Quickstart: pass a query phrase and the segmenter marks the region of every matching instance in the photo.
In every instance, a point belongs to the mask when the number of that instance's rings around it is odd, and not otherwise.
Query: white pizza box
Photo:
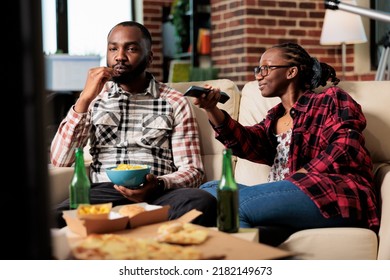
[[[135,203],[143,208],[147,211],[139,213],[131,218],[129,220],[128,228],[135,228],[140,226],[147,225],[155,223],[163,222],[168,220],[168,212],[170,207],[168,206],[151,205],[147,203]],[[117,213],[120,209],[122,207],[126,205],[119,205],[121,206],[116,206],[112,208],[112,212],[116,212]]]
[[[77,210],[69,210],[63,211],[63,216],[69,229],[80,236],[84,237],[92,233],[109,233],[150,224],[162,222],[168,220],[168,214],[169,206],[162,206],[152,205],[145,203],[138,203],[138,205],[144,207],[146,211],[142,212],[131,218],[122,215],[118,213],[120,206],[113,207],[107,217],[103,219],[98,219],[80,218],[77,214]]]

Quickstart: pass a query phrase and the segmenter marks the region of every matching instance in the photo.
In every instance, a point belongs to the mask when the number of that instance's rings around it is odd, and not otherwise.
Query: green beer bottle
[[[69,203],[70,201],[70,209],[76,209],[79,204],[90,204],[90,192],[91,184],[88,176],[86,170],[84,163],[84,156],[82,148],[76,148],[75,153],[75,160],[74,173],[71,182],[69,186],[70,198]]]
[[[239,228],[238,203],[238,188],[234,178],[232,164],[232,154],[231,149],[223,149],[223,162],[221,179],[217,191],[217,200],[218,206],[217,211],[217,222],[218,230],[229,233],[233,233],[238,232]]]

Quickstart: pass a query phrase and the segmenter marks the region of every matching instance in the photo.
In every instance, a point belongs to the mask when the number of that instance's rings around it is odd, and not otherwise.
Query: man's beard
[[[131,82],[139,78],[139,77],[146,69],[148,65],[148,62],[146,57],[142,59],[142,61],[134,68],[129,68],[129,71],[127,71],[118,75],[112,76],[112,80],[116,83],[121,84],[126,84]],[[115,65],[111,66],[114,67]]]

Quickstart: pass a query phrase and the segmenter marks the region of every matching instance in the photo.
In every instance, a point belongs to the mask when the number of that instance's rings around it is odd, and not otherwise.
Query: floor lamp
[[[342,70],[343,78],[345,78],[346,66],[346,52],[347,44],[355,44],[367,42],[367,38],[364,29],[361,17],[358,15],[339,10],[329,10],[329,9],[325,11],[325,15],[322,30],[320,41],[320,45],[341,45],[342,49]],[[345,2],[356,6],[356,1],[343,1]]]

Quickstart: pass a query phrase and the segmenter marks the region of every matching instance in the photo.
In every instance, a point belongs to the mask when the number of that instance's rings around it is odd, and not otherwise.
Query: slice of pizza
[[[158,235],[157,236],[157,241],[162,242],[185,245],[189,245],[193,244],[194,245],[203,243],[207,239],[208,235],[208,231],[200,228],[190,223],[173,222],[167,223],[160,226],[157,231]]]
[[[157,242],[156,240],[150,239],[135,238],[114,234],[91,234],[73,248],[73,253],[76,259],[89,260],[173,260],[195,260],[202,259],[202,252],[193,246],[182,246]]]

